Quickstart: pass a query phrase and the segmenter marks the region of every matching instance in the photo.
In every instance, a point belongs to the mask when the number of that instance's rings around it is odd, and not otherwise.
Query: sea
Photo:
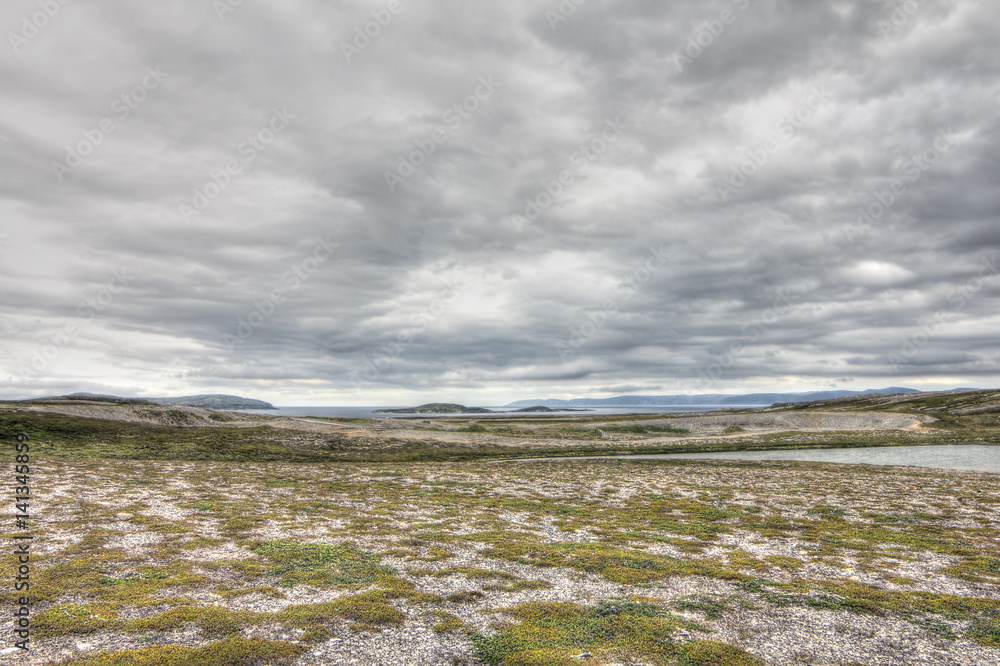
[[[255,413],[279,416],[343,418],[419,418],[426,419],[434,417],[449,416],[483,419],[493,417],[570,416],[575,415],[586,416],[603,415],[652,414],[669,414],[707,412],[723,409],[762,407],[762,405],[687,405],[679,406],[590,407],[583,411],[568,411],[554,410],[550,412],[517,412],[512,407],[486,407],[497,414],[395,414],[375,413],[381,409],[403,409],[411,406],[395,407],[391,406],[351,407],[334,406],[324,407],[280,407],[273,410],[239,410]]]

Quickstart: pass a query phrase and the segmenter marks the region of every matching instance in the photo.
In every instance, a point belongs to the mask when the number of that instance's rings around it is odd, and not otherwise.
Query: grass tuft
[[[581,663],[575,657],[582,653],[588,653],[601,660],[636,662],[651,660],[657,663],[676,663],[688,666],[760,666],[764,663],[736,647],[711,641],[677,642],[672,636],[678,628],[703,629],[670,614],[667,610],[650,602],[627,599],[607,599],[593,608],[567,603],[525,603],[507,611],[520,622],[492,636],[471,633],[479,660],[491,666],[518,666]]]
[[[301,583],[323,586],[359,586],[376,582],[382,575],[395,573],[394,569],[379,564],[378,555],[344,544],[311,543],[305,544],[283,540],[273,540],[259,544],[254,551],[272,563],[269,575],[281,578],[284,586],[289,587]]]
[[[174,645],[149,647],[112,653],[104,653],[93,657],[75,658],[62,663],[77,666],[257,666],[263,664],[289,664],[292,659],[306,651],[304,646],[277,641],[232,637],[200,648],[192,648]]]

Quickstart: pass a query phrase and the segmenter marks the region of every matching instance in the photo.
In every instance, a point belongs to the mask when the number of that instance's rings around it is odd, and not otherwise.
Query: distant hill
[[[495,413],[490,410],[483,408],[470,408],[459,404],[447,403],[430,403],[412,408],[388,409],[376,410],[373,413],[417,414],[440,414],[473,413]]]
[[[156,404],[146,399],[138,398],[128,398],[116,396],[78,392],[72,394],[61,396],[52,396],[23,400],[18,402],[37,403],[46,403],[76,401],[99,402],[117,404],[144,405],[149,405]]]
[[[531,400],[519,400],[504,406],[512,408],[532,406],[559,407],[620,407],[659,406],[710,406],[769,405],[778,403],[819,401],[864,394],[899,394],[920,393],[916,389],[897,387],[890,387],[882,389],[869,389],[862,391],[839,390],[798,393],[711,394],[643,396],[630,395],[607,398],[579,398],[567,400],[555,399]]]
[[[582,412],[593,411],[588,409],[570,409],[572,408],[554,409],[549,407],[538,405],[512,410],[515,412],[554,412],[558,411],[569,412]]]
[[[882,394],[868,393],[815,402],[777,403],[760,411],[824,410],[845,411],[889,411],[913,413],[920,412],[936,414],[940,413],[956,415],[985,414],[993,414],[1000,413],[1000,389],[952,389],[944,391],[897,394]]]
[[[150,398],[149,401],[159,405],[174,406],[187,406],[218,410],[271,410],[276,409],[273,405],[265,401],[224,394],[207,394],[172,398]]]
[[[132,398],[79,392],[63,396],[54,396],[25,400],[21,402],[52,403],[81,401],[133,405],[187,406],[218,410],[268,410],[276,408],[268,402],[238,396],[219,394],[200,395],[171,398]]]

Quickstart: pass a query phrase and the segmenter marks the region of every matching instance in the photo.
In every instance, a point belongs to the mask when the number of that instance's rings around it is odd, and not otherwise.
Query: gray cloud
[[[370,23],[385,1],[243,3],[220,19],[210,3],[67,5],[30,39],[20,34],[39,5],[19,0],[0,9],[0,26],[17,37],[0,52],[0,73],[7,99],[0,115],[0,337],[0,398],[82,390],[154,395],[212,391],[239,392],[285,404],[401,404],[424,398],[487,404],[523,397],[645,392],[795,390],[906,385],[924,388],[997,385],[1000,279],[989,263],[999,249],[998,16],[989,2],[929,1],[897,26],[883,2],[794,3],[773,0],[661,3],[642,0],[589,0],[552,27],[548,15],[559,3],[409,3],[377,31]],[[141,85],[150,67],[168,74],[120,119],[120,99]],[[52,163],[66,162],[69,150],[90,153],[59,182]],[[293,117],[272,138],[266,131],[276,109]],[[399,173],[401,160],[417,167],[391,190],[386,173]],[[318,238],[338,246],[331,257],[316,260]],[[669,257],[651,271],[645,263],[651,251]],[[89,147],[105,117],[115,128]],[[367,27],[374,37],[361,49],[352,40]],[[215,194],[192,216],[197,191]],[[602,139],[608,120],[622,129]],[[219,175],[235,159],[239,173]],[[482,80],[498,82],[485,96]],[[128,284],[111,282],[124,269]]]

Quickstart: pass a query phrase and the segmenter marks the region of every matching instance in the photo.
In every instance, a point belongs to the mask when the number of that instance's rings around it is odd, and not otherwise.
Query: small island
[[[588,412],[594,410],[586,409],[578,409],[564,408],[554,409],[544,406],[535,406],[511,410],[514,412]]]
[[[491,410],[483,408],[471,407],[467,407],[463,405],[450,403],[429,403],[416,407],[410,408],[388,409],[376,410],[372,413],[416,414],[441,414],[496,413]]]

